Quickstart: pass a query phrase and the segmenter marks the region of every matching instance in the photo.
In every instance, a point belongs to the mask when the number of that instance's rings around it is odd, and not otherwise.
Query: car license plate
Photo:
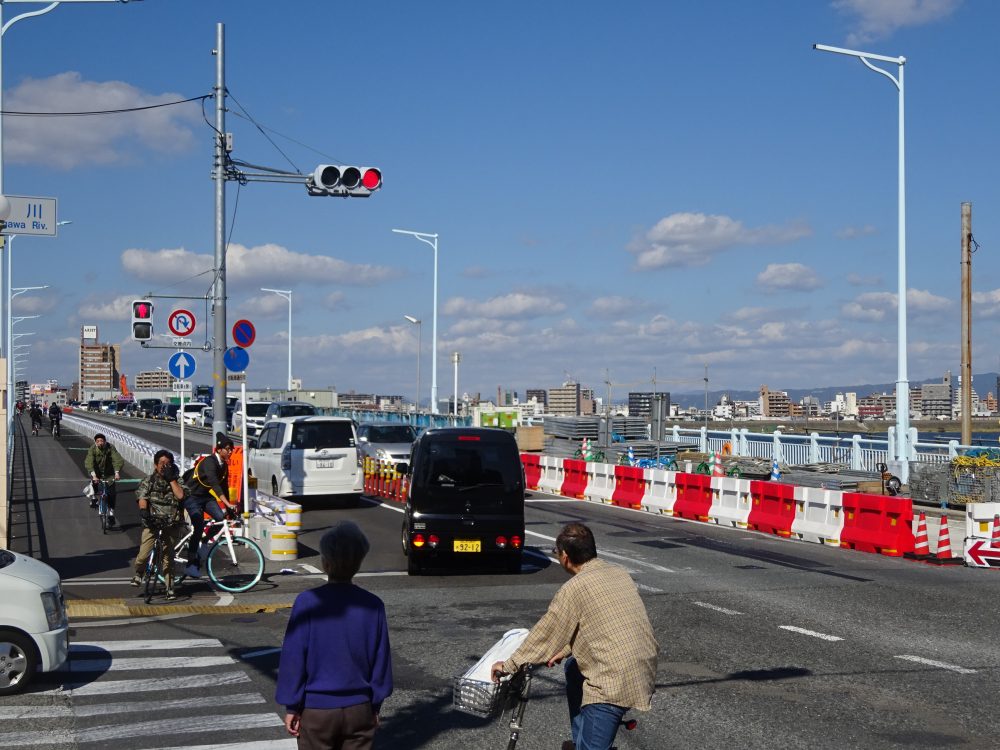
[[[329,468],[334,468],[335,462],[334,460],[317,460],[316,463],[316,467],[320,469]]]
[[[470,540],[454,540],[453,547],[454,552],[481,552],[481,543],[478,539],[474,541]]]

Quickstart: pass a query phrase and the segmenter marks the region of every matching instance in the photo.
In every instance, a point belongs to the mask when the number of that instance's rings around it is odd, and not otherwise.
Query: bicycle
[[[110,492],[110,487],[114,484],[114,480],[109,481],[101,479],[97,483],[97,489],[95,493],[98,513],[101,520],[102,533],[106,534],[109,527],[113,525],[110,521],[111,517],[111,509],[108,500]]]
[[[146,604],[149,604],[157,592],[158,586],[163,585],[169,597],[170,588],[161,570],[161,561],[167,553],[163,536],[167,528],[173,526],[176,522],[168,518],[152,516],[143,523],[150,530],[154,537],[154,543],[146,564],[142,580],[144,591],[143,595]]]
[[[54,439],[57,439],[61,437],[61,429],[59,420],[51,420],[51,433]]]
[[[39,427],[42,425],[39,421],[32,420],[31,427],[33,437],[34,436],[38,436]]]
[[[241,536],[234,536],[233,529],[241,527],[234,516],[227,513],[227,517],[219,521],[211,521],[205,525],[199,555],[205,550],[206,569],[211,584],[218,589],[230,593],[240,593],[250,590],[261,580],[264,570],[264,555],[259,546],[251,539]],[[182,570],[188,563],[187,550],[194,528],[189,525],[187,533],[174,547],[174,570]],[[183,582],[185,575],[175,575],[175,583]]]

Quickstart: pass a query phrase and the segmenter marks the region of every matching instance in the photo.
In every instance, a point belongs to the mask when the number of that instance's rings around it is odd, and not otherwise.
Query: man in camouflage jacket
[[[179,481],[179,472],[169,451],[161,450],[154,455],[154,471],[140,482],[136,491],[140,517],[144,525],[139,551],[135,561],[135,574],[130,582],[134,586],[140,586],[146,563],[154,545],[155,538],[149,522],[153,519],[166,522],[162,536],[165,543],[163,559],[160,564],[167,586],[167,599],[176,599],[173,587],[173,564],[174,550],[182,519],[182,504],[185,493]]]

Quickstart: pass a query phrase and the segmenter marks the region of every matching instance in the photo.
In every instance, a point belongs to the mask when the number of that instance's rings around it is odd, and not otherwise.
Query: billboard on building
[[[89,340],[96,341],[98,337],[98,329],[96,325],[84,325],[82,328],[82,337],[85,341]]]

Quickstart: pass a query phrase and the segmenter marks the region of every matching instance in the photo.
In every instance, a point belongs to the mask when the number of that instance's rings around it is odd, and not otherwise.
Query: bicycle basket
[[[484,718],[494,718],[500,716],[506,704],[510,689],[511,679],[499,684],[462,677],[458,677],[454,679],[453,692],[453,708],[472,715]]]

